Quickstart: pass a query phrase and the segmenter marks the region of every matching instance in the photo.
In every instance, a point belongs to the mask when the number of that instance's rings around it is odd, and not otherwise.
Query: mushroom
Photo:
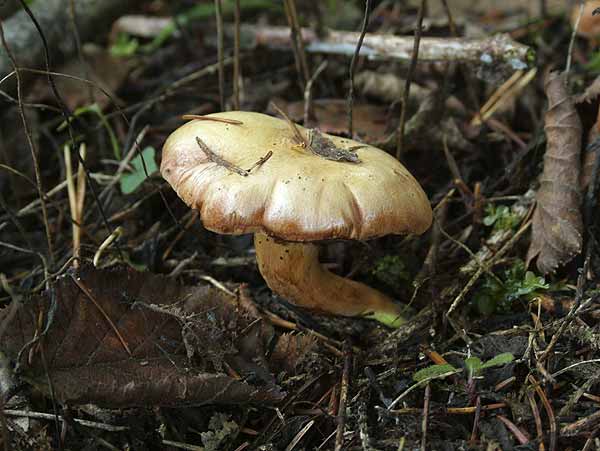
[[[364,284],[334,274],[319,264],[319,249],[315,243],[324,240],[348,239],[364,240],[390,234],[421,233],[428,229],[432,220],[432,212],[428,199],[418,183],[401,163],[384,151],[352,140],[320,133],[265,114],[235,111],[202,116],[180,127],[169,136],[163,147],[161,170],[162,175],[187,205],[198,210],[205,228],[215,232],[225,234],[253,233],[259,270],[270,288],[284,298],[298,305],[321,312],[347,316],[366,315],[394,327],[404,322],[400,306],[384,294]]]

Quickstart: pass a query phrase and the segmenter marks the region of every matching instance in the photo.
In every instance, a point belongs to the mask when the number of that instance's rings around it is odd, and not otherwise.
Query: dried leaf
[[[124,406],[174,406],[216,403],[277,402],[283,397],[268,369],[263,366],[264,347],[272,337],[272,328],[257,318],[243,303],[221,291],[211,287],[184,287],[165,277],[120,268],[101,271],[85,266],[77,274],[64,276],[55,283],[54,295],[36,297],[23,305],[9,324],[2,342],[2,351],[17,362],[19,375],[44,392],[48,392],[48,377],[59,401],[74,404],[93,403],[114,408]],[[251,331],[262,339],[254,339],[252,347],[244,345],[247,331]],[[251,382],[239,378],[234,373],[252,376]],[[221,369],[231,368],[233,376],[224,373]],[[43,338],[31,342],[45,330]],[[0,310],[0,322],[5,312]]]
[[[567,262],[580,252],[582,244],[582,222],[580,209],[581,197],[579,185],[580,161],[582,126],[572,101],[568,94],[564,76],[553,72],[546,81],[546,93],[548,97],[549,105],[545,118],[545,128],[547,136],[547,145],[544,161],[544,168],[540,181],[540,187],[536,195],[537,205],[533,218],[531,243],[527,257],[528,263],[537,256],[537,269],[544,274],[554,271],[559,265]]]

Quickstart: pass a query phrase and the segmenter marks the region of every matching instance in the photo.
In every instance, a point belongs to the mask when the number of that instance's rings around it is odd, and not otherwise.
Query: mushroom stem
[[[346,316],[367,315],[387,325],[397,327],[405,321],[400,312],[400,308],[390,298],[378,291],[364,284],[333,274],[322,266],[319,261],[319,251],[316,245],[309,243],[278,241],[262,233],[256,233],[254,238],[257,260],[260,272],[270,288],[279,295],[300,306],[323,312]]]

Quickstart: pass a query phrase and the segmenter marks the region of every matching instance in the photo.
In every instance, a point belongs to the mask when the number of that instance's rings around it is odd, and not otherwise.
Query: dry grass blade
[[[536,198],[537,207],[533,217],[532,232],[532,239],[527,258],[528,262],[537,256],[537,268],[544,274],[554,271],[558,266],[568,261],[581,251],[583,228],[580,209],[581,197],[579,185],[580,157],[582,126],[572,100],[568,94],[564,76],[553,72],[545,85],[549,106],[545,119],[545,128],[547,136],[547,147],[544,159],[544,168]]]

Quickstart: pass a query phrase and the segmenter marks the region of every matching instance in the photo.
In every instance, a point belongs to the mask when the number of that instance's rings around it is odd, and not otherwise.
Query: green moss
[[[372,275],[378,280],[391,287],[395,287],[401,284],[410,282],[411,278],[410,274],[402,258],[396,255],[386,255],[376,261],[375,265],[371,272]]]

